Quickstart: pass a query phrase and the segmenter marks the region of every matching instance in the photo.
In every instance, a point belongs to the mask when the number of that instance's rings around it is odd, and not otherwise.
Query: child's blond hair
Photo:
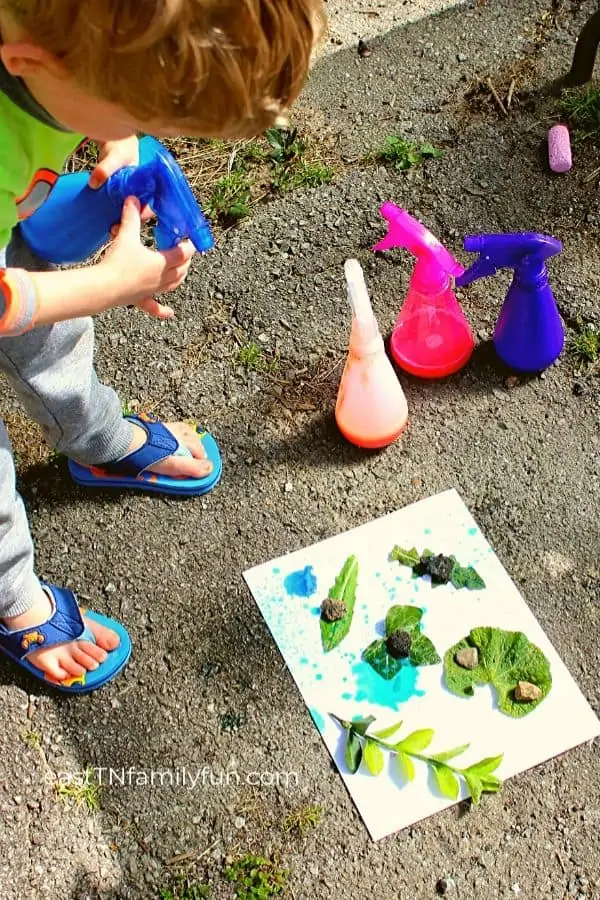
[[[120,106],[141,122],[152,122],[191,135],[219,138],[250,137],[268,128],[295,100],[305,82],[313,49],[324,26],[322,0],[0,0],[0,6],[4,6],[35,43],[60,58],[81,87]]]

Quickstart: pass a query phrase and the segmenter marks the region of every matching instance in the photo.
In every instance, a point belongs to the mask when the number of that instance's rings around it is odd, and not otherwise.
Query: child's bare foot
[[[200,437],[194,427],[184,421],[175,423],[164,423],[166,428],[171,432],[178,441],[190,451],[191,457],[173,455],[151,466],[149,471],[175,478],[188,478],[197,479],[205,477],[212,471],[212,463],[208,460]],[[145,443],[147,436],[143,428],[134,422],[135,433],[127,453],[132,453],[138,449]]]
[[[51,679],[59,682],[69,678],[80,676],[89,671],[96,669],[107,658],[107,652],[115,649],[119,644],[119,637],[111,630],[90,619],[84,617],[84,621],[96,639],[97,645],[85,640],[76,640],[33,651],[27,655],[27,660],[41,670]],[[48,620],[52,613],[53,606],[47,593],[40,587],[40,592],[32,607],[25,613],[2,620],[5,627],[11,630],[21,630],[29,627],[34,628]]]

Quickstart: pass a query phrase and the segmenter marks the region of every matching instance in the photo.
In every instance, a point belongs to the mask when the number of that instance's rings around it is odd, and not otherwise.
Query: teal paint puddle
[[[326,724],[324,716],[314,707],[310,707],[309,711],[318,730],[322,732],[325,728],[325,724]]]
[[[284,580],[284,587],[288,595],[302,597],[306,598],[311,596],[315,593],[317,586],[317,580],[314,574],[312,566],[308,566],[303,569],[290,573]]]
[[[353,698],[358,702],[364,701],[395,710],[403,703],[416,696],[424,696],[424,691],[417,690],[418,669],[410,664],[405,664],[394,679],[387,681],[375,672],[368,663],[361,661],[352,667],[356,690]],[[352,699],[351,695],[343,693],[342,699]]]

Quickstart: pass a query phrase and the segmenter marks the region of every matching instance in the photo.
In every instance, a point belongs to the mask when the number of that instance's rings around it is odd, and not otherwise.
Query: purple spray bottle
[[[467,236],[464,241],[464,250],[481,255],[466,272],[456,278],[456,285],[463,287],[482,277],[493,275],[501,268],[512,268],[515,273],[495,328],[493,339],[498,356],[509,366],[517,371],[535,373],[548,368],[559,356],[564,346],[565,331],[553,293],[549,285],[546,260],[562,251],[562,244],[552,237],[532,232],[506,234],[484,234]]]

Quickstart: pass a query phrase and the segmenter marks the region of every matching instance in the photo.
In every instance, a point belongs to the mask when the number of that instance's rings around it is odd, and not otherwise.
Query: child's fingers
[[[169,319],[175,316],[173,309],[160,303],[153,298],[149,297],[135,304],[146,313],[154,317],[161,319]]]
[[[143,223],[147,222],[153,218],[154,218],[155,214],[149,205],[147,205],[142,209],[141,216],[141,220]]]
[[[161,251],[167,265],[167,270],[181,265],[186,262],[190,261],[195,252],[194,245],[188,240],[184,240],[175,247],[165,251]]]

